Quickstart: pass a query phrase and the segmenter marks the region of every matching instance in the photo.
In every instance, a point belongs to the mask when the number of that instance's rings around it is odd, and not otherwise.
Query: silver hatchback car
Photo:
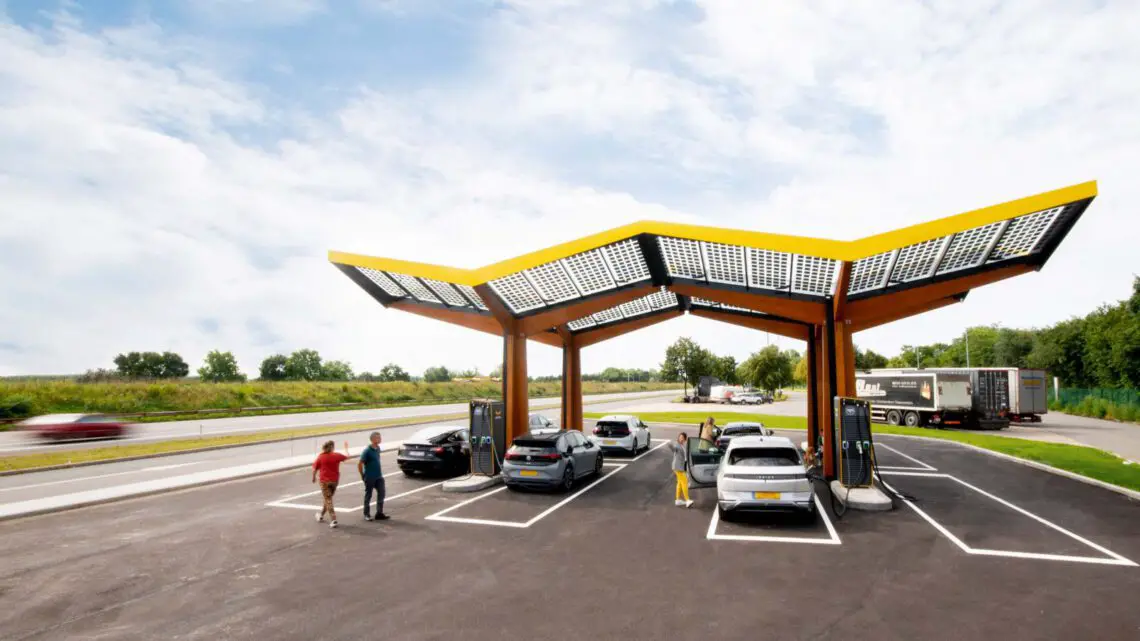
[[[513,489],[528,487],[569,490],[577,479],[587,476],[600,474],[603,466],[603,455],[600,447],[589,441],[577,430],[545,431],[532,432],[515,439],[506,453],[502,468],[502,472],[507,487]]]

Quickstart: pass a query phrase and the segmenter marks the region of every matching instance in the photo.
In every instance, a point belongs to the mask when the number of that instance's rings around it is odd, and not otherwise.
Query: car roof
[[[728,423],[722,427],[726,429],[732,427],[765,427],[762,423],[754,421],[737,421]]]
[[[627,415],[609,415],[605,416],[598,420],[598,422],[605,421],[627,421],[631,419],[636,419],[636,416],[625,414]]]
[[[545,429],[528,432],[515,440],[551,441],[555,441],[565,430],[550,430]]]
[[[743,436],[732,439],[729,444],[729,449],[734,449],[746,447],[773,448],[787,447],[796,448],[791,440],[786,437],[778,436],[751,436]]]
[[[467,427],[450,425],[452,426],[432,426],[424,428],[416,432],[406,439],[405,442],[415,442],[421,439],[430,439],[445,434],[465,429]]]
[[[86,416],[97,416],[97,414],[90,414],[74,413],[72,414],[48,414],[36,416],[25,420],[23,424],[30,425],[41,425],[67,423],[74,422]]]

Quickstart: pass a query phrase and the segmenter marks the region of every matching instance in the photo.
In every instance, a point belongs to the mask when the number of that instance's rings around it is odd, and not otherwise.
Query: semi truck
[[[872,420],[892,425],[923,426],[974,426],[978,421],[973,409],[972,387],[969,375],[922,371],[908,372],[876,370],[856,373],[856,394],[859,398],[870,402]]]
[[[877,371],[904,372],[936,372],[969,374],[972,382],[975,408],[981,415],[994,419],[1006,419],[1016,422],[1041,422],[1042,416],[1048,412],[1047,387],[1047,376],[1045,370],[1021,368],[990,367],[986,368],[903,368]]]
[[[712,395],[712,391],[714,387],[724,385],[716,376],[701,376],[693,390],[693,394],[684,398],[685,403],[704,403],[709,402]]]

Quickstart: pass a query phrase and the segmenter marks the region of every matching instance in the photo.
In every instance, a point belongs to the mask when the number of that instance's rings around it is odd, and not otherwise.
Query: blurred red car
[[[41,438],[57,440],[97,438],[117,438],[127,434],[127,425],[114,417],[98,414],[50,414],[30,418],[20,423],[20,428]]]

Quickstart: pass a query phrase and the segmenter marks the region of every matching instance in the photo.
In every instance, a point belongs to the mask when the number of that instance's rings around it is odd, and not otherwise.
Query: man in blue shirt
[[[364,485],[364,497],[363,514],[366,521],[374,520],[370,513],[370,504],[373,492],[376,491],[376,513],[375,520],[387,520],[391,517],[383,513],[383,505],[385,497],[385,485],[380,463],[380,448],[381,436],[379,432],[372,432],[370,436],[370,444],[363,449],[358,462],[358,470]]]

